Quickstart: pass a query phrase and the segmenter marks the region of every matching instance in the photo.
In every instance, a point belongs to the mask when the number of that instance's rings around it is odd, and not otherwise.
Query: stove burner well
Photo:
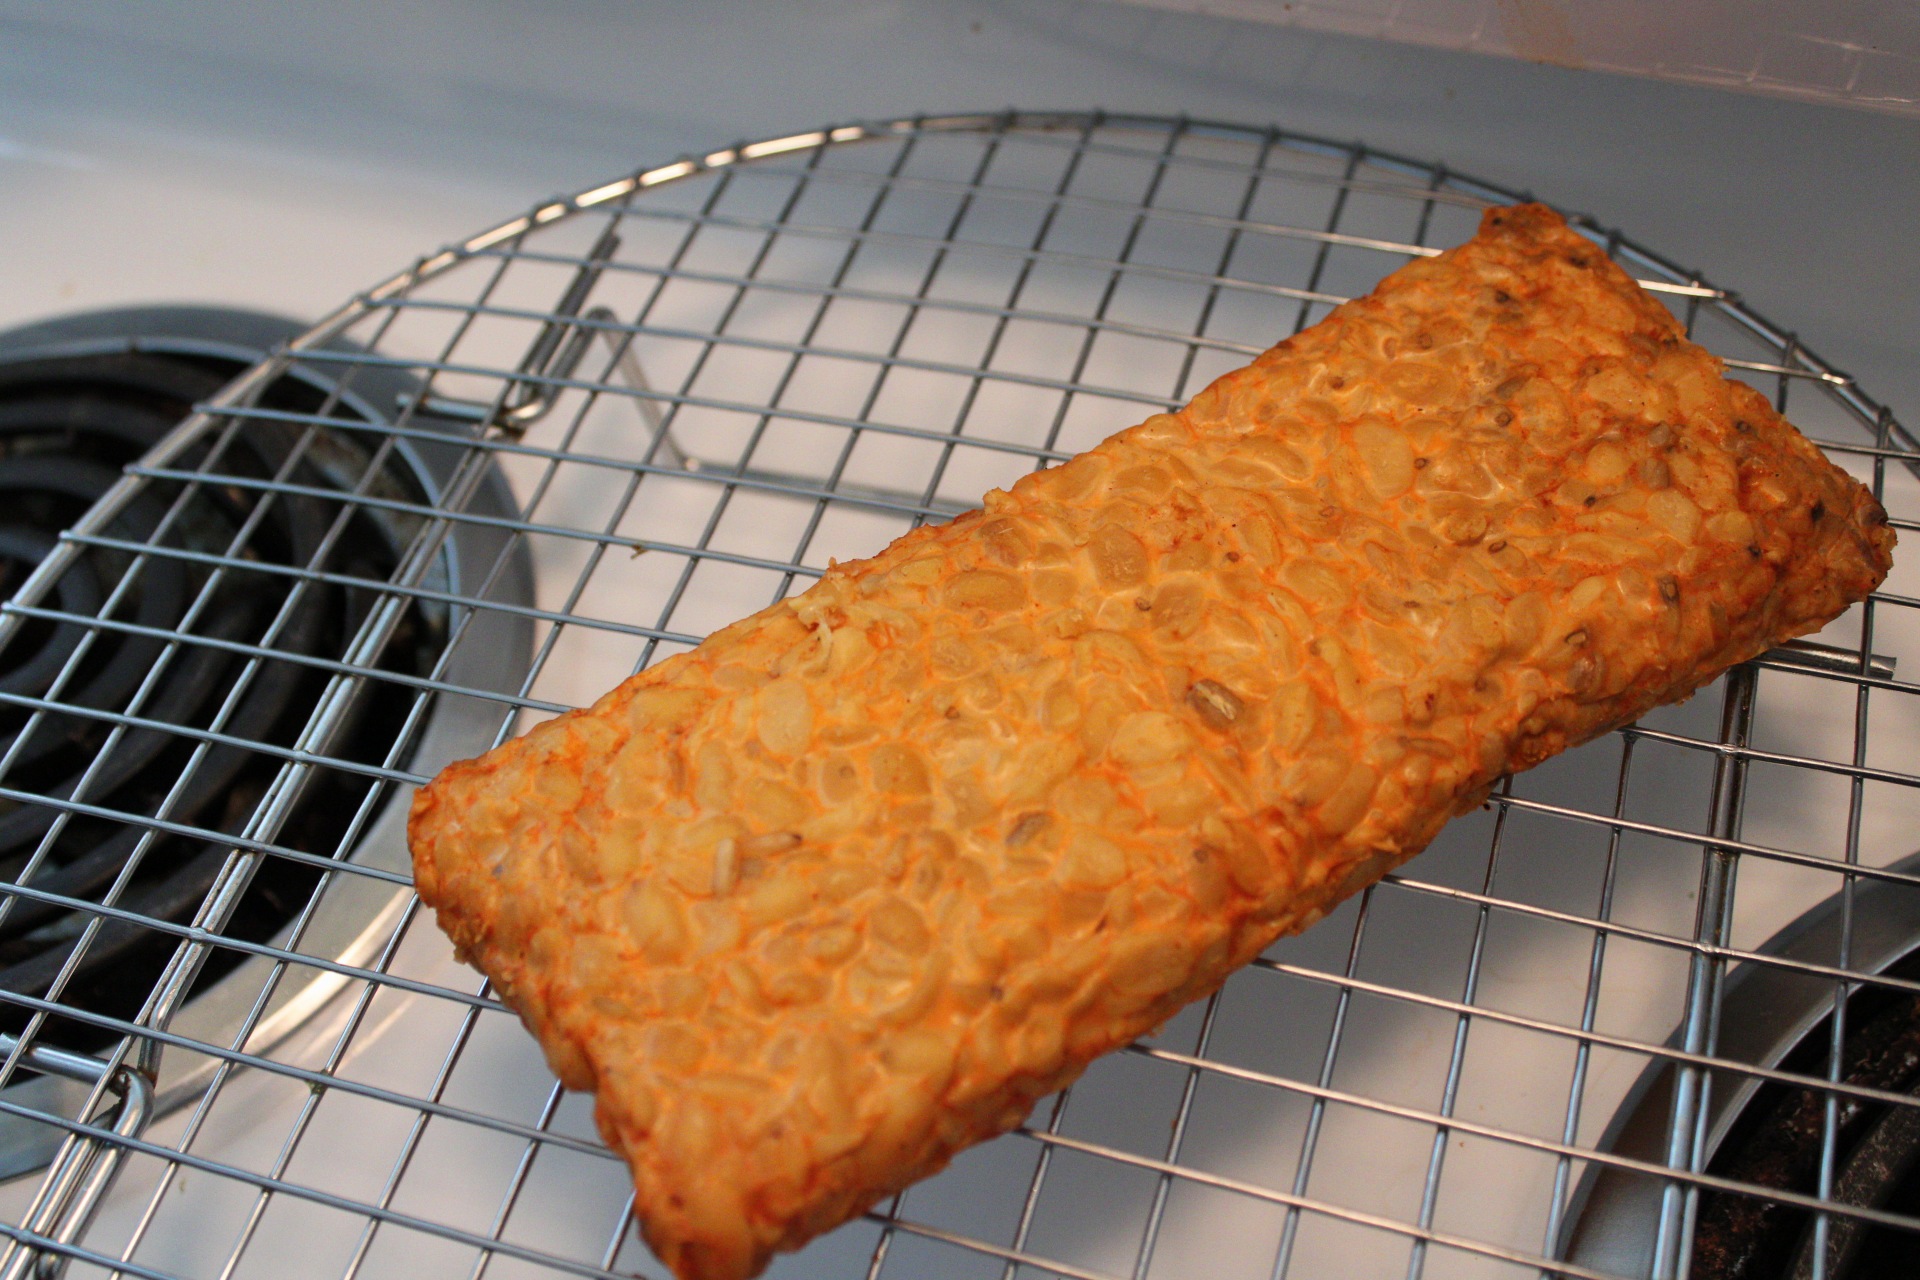
[[[1702,1195],[1695,1233],[1693,1275],[1704,1280],[1772,1280],[1813,1275],[1814,1215],[1805,1209],[1752,1196],[1709,1190]],[[1740,1112],[1708,1167],[1709,1173],[1765,1187],[1818,1196],[1827,1108],[1821,1094],[1771,1081],[1762,1086]],[[1832,1198],[1843,1203],[1920,1216],[1920,1110],[1843,1099],[1839,1107]],[[1872,988],[1857,992],[1847,1003],[1839,1079],[1847,1083],[1907,1094],[1920,1093],[1920,995]],[[1828,1223],[1826,1275],[1834,1280],[1920,1275],[1920,1235],[1838,1217]],[[1781,1069],[1816,1078],[1827,1076],[1832,1029],[1831,1017],[1818,1022],[1780,1063]],[[1889,977],[1920,978],[1920,954],[1887,969]]]
[[[1702,1187],[1693,1219],[1687,1273],[1698,1280],[1792,1280],[1819,1275],[1838,1280],[1920,1275],[1920,1234],[1846,1216],[1827,1216],[1824,1267],[1816,1270],[1816,1213],[1768,1196],[1770,1190],[1818,1200],[1828,1132],[1827,1094],[1812,1083],[1829,1079],[1836,983],[1797,965],[1833,966],[1844,938],[1850,971],[1905,985],[1854,984],[1846,999],[1837,1079],[1842,1085],[1916,1097],[1912,1105],[1836,1093],[1829,1201],[1910,1218],[1920,1216],[1920,993],[1920,887],[1904,879],[1857,881],[1848,900],[1837,894],[1774,936],[1760,951],[1784,964],[1747,963],[1728,976],[1715,1056],[1801,1077],[1803,1085],[1732,1070],[1709,1071],[1703,1133],[1707,1175],[1743,1183],[1741,1192]],[[1578,1192],[1562,1256],[1607,1274],[1651,1274],[1664,1194],[1658,1180],[1614,1168],[1595,1167]],[[1599,1148],[1652,1163],[1664,1163],[1677,1074],[1672,1063],[1655,1061],[1626,1100]],[[1887,867],[1905,878],[1920,873],[1920,853]]]
[[[0,709],[0,753],[13,752],[5,787],[121,812],[165,815],[170,822],[238,832],[280,761],[243,746],[203,742],[166,730],[130,727],[111,718],[130,709],[143,720],[217,730],[226,737],[289,745],[309,713],[325,672],[276,657],[261,661],[205,644],[170,645],[169,631],[241,645],[267,644],[277,655],[337,656],[367,610],[366,591],[180,558],[94,546],[60,579],[52,605],[59,613],[91,618],[110,597],[127,629],[93,630],[76,621],[37,619],[0,658],[0,690],[110,717],[10,703]],[[227,380],[222,373],[161,356],[130,353],[23,363],[0,369],[0,547],[8,579],[17,582],[142,453]],[[309,496],[175,483],[147,487],[107,528],[108,539],[134,546],[152,541],[169,550],[291,567],[380,581],[394,568],[409,531],[402,519],[375,520],[361,507],[332,531],[341,503]],[[0,815],[0,876],[48,894],[98,901],[128,874],[112,902],[123,910],[178,923],[189,922],[228,853],[225,843],[193,841],[49,806],[15,803]],[[173,462],[181,470],[212,460],[218,473],[325,490],[369,464],[350,437],[334,436],[319,450],[295,428],[255,421],[229,438],[212,440]],[[79,954],[61,998],[116,1018],[135,1016],[176,940],[134,923],[107,919]],[[13,898],[0,908],[0,989],[42,997],[69,964],[90,915],[45,899]],[[313,868],[269,858],[228,932],[264,942],[295,916],[319,878]],[[322,770],[281,837],[291,847],[329,856],[369,784]],[[378,764],[401,726],[411,696],[397,687],[370,681],[341,740],[343,757]],[[445,611],[415,605],[387,650],[386,667],[421,675],[445,638]],[[53,1038],[64,1047],[89,1050],[118,1037],[110,1030],[69,1022]],[[285,408],[313,412],[320,393],[294,384],[280,391]],[[382,486],[420,502],[419,482],[391,466]],[[210,962],[201,984],[213,982],[239,958],[225,951]],[[28,1011],[0,1010],[0,1028],[20,1030]]]
[[[184,445],[176,424],[303,326],[273,317],[212,308],[164,307],[93,313],[0,334],[0,598],[8,598],[57,546],[68,562],[29,607],[13,601],[10,641],[0,653],[0,1033],[31,1029],[33,1045],[108,1056],[128,1021],[150,1022],[160,977],[177,953],[215,883],[231,884],[235,847],[265,847],[219,934],[255,948],[212,947],[176,1010],[157,1022],[185,1041],[267,1053],[346,986],[339,974],[278,958],[291,950],[352,966],[372,963],[404,911],[406,789],[377,778],[378,769],[430,772],[491,745],[502,728],[496,699],[429,695],[419,677],[510,696],[521,688],[532,651],[532,561],[503,528],[518,511],[503,477],[489,464],[463,482],[472,519],[444,532],[370,657],[362,625],[374,609],[396,607],[385,586],[470,456],[471,425],[414,413],[400,436],[386,418],[422,395],[418,381],[399,369],[296,362],[249,394],[247,414],[199,422]],[[0,1090],[14,1110],[0,1115],[0,1179],[45,1165],[64,1134],[27,1116],[78,1113],[88,1087],[22,1063]],[[160,1115],[203,1089],[221,1060],[137,1040]],[[318,751],[290,805],[261,827],[262,806],[286,802],[287,747]],[[117,514],[76,541],[68,529],[112,489]],[[354,691],[330,736],[311,738],[323,700],[331,717],[344,687]],[[356,667],[389,673],[342,686],[335,674],[350,653]],[[162,439],[145,475],[123,478]],[[35,1025],[35,999],[57,1006]]]

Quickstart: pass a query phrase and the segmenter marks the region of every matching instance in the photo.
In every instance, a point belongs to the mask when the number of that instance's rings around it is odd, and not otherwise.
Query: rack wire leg
[[[1682,1045],[1689,1053],[1711,1055],[1717,1036],[1725,962],[1716,952],[1726,944],[1731,927],[1737,863],[1734,851],[1711,842],[1704,852],[1684,1014]],[[1720,736],[1722,744],[1737,751],[1723,752],[1716,763],[1709,808],[1711,836],[1726,840],[1739,839],[1746,770],[1745,758],[1736,752],[1748,745],[1753,724],[1757,670],[1745,663],[1727,675]],[[1699,1172],[1703,1165],[1711,1077],[1699,1067],[1688,1063],[1679,1069],[1669,1122],[1665,1163],[1672,1169]],[[1653,1280],[1672,1280],[1685,1274],[1690,1256],[1693,1220],[1698,1202],[1698,1187],[1674,1181],[1664,1187],[1653,1256]]]

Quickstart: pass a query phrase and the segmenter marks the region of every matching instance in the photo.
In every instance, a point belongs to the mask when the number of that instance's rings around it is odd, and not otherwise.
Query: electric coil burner
[[[196,440],[170,460],[183,471],[217,471],[220,481],[155,480],[119,507],[69,559],[50,592],[0,657],[0,761],[0,877],[27,890],[0,901],[0,991],[72,1003],[98,1017],[84,1022],[12,1002],[0,1007],[0,1033],[33,1036],[44,1050],[96,1054],[145,1013],[181,939],[150,922],[192,928],[279,771],[327,690],[330,668],[369,619],[375,596],[419,533],[435,482],[419,451],[372,446],[345,427],[373,419],[368,401],[318,379],[283,376],[260,393],[265,419]],[[0,338],[0,583],[10,595],[121,477],[198,405],[301,326],[256,315],[178,309],[86,316]],[[224,938],[268,946],[304,913],[336,852],[381,837],[379,778],[320,768],[286,789],[278,857],[262,858],[236,890],[220,932]],[[377,769],[400,749],[455,754],[487,745],[446,720],[411,716],[416,684],[367,679],[334,700],[331,755]],[[460,548],[448,548],[392,621],[367,670],[420,683],[447,642]],[[189,1025],[197,1004],[234,1005],[217,994],[248,961],[247,952],[219,947],[178,985]],[[44,1164],[53,1147],[46,1130],[0,1115],[0,1173]],[[360,903],[335,902],[330,934],[370,925],[382,906],[363,892]],[[279,1025],[288,1026],[321,995],[281,984]],[[525,657],[525,636],[505,637],[495,683]],[[205,1071],[162,1073],[162,1108]],[[72,1082],[45,1075],[9,1093],[69,1092]],[[414,385],[388,374],[374,393],[389,406]],[[525,564],[509,562],[505,574],[524,595]],[[395,867],[393,848],[368,853]],[[105,916],[70,903],[110,904]]]
[[[1728,976],[1720,1014],[1719,1054],[1763,1068],[1765,1075],[1712,1071],[1703,1134],[1707,1174],[1729,1185],[1704,1190],[1667,1250],[1687,1256],[1693,1280],[1799,1280],[1819,1274],[1834,1280],[1863,1280],[1920,1275],[1920,1236],[1901,1227],[1920,1214],[1920,1115],[1908,1101],[1920,1092],[1920,902],[1897,883],[1869,881],[1821,904],[1768,941],[1762,956]],[[1660,1243],[1660,1188],[1603,1166],[1582,1189],[1566,1256],[1581,1263],[1631,1275],[1652,1271]],[[1627,1157],[1660,1160],[1676,1096],[1674,1064],[1651,1067],[1630,1095],[1602,1146]],[[1811,971],[1843,950],[1868,982],[1847,982],[1844,997],[1836,1000],[1836,985]],[[1870,1216],[1827,1219],[1818,1206],[1828,1198],[1866,1211]],[[1920,869],[1918,853],[1888,868],[1905,876]],[[1733,1184],[1784,1194],[1777,1198],[1738,1191]]]
[[[277,657],[255,663],[218,646],[170,654],[159,634],[183,624],[191,607],[208,617],[207,636],[240,645],[284,614],[271,648],[289,655],[315,655],[336,647],[367,609],[354,589],[322,582],[296,600],[294,581],[237,566],[222,576],[193,559],[151,559],[136,576],[130,553],[107,545],[90,548],[58,582],[56,611],[88,617],[117,592],[128,628],[78,653],[83,634],[77,624],[40,619],[5,656],[14,659],[0,686],[30,698],[61,698],[62,708],[33,713],[19,703],[5,710],[6,742],[15,753],[12,786],[47,796],[152,813],[167,801],[171,821],[233,831],[262,792],[256,753],[225,743],[209,744],[68,710],[119,711],[175,726],[207,727],[227,703],[223,734],[286,744],[298,727],[281,724],[315,672]],[[152,355],[22,363],[0,378],[5,413],[0,446],[0,540],[15,576],[39,562],[120,473],[225,379]],[[217,874],[224,852],[219,846],[88,821],[83,813],[17,806],[0,817],[0,871],[49,895],[96,897],[132,864],[116,905],[167,920],[187,920]],[[330,512],[326,500],[298,492],[257,511],[252,494],[210,487],[187,497],[174,484],[140,495],[106,526],[109,538],[217,556],[253,520],[251,553],[266,565],[323,564],[358,576],[390,569],[407,531],[356,519],[324,554]],[[165,941],[124,921],[108,921],[75,964],[65,990],[88,1008],[123,1018],[136,1014],[160,963],[138,957]],[[82,921],[50,899],[10,901],[0,922],[0,987],[42,996],[68,963]],[[324,488],[367,460],[341,450],[333,460],[297,456],[297,433],[270,423],[224,442],[226,467],[261,479],[282,476],[305,488]],[[255,878],[231,932],[262,939],[290,920],[318,873],[294,864],[269,864]],[[388,647],[387,663],[414,672],[444,632],[445,607],[415,606]],[[338,836],[354,798],[307,789],[296,812],[318,824],[301,837],[325,850]],[[342,730],[347,739],[370,713],[390,739],[398,721],[364,697],[354,702]],[[104,1032],[74,1027],[73,1036],[94,1043]],[[407,492],[398,472],[387,487]]]
[[[1695,1230],[1693,1274],[1703,1280],[1771,1280],[1812,1275],[1814,1215],[1798,1206],[1715,1193],[1702,1198]],[[1749,1101],[1708,1168],[1711,1174],[1818,1196],[1825,1120],[1824,1099],[1817,1093],[1770,1082]],[[1841,1201],[1907,1217],[1920,1216],[1920,1129],[1915,1112],[1856,1095],[1838,1105],[1833,1192]],[[1920,1092],[1920,997],[1881,990],[1858,993],[1846,1004],[1839,1081],[1853,1086],[1908,1095]],[[1920,1275],[1920,1238],[1873,1222],[1848,1220],[1829,1224],[1826,1235],[1827,1276],[1837,1279]],[[1834,1023],[1830,1015],[1810,1031],[1781,1063],[1783,1070],[1818,1075],[1824,1070]],[[1913,980],[1920,968],[1911,956],[1889,975]]]

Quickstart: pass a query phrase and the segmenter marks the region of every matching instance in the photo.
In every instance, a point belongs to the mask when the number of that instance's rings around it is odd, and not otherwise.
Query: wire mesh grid
[[[137,465],[6,606],[6,639],[65,626],[80,640],[44,693],[0,692],[19,725],[0,761],[0,798],[44,813],[48,832],[0,901],[60,908],[62,970],[43,992],[1,991],[0,1120],[59,1139],[52,1165],[6,1189],[7,1275],[457,1276],[660,1274],[631,1228],[625,1171],[593,1135],[588,1101],[559,1089],[529,1038],[418,910],[390,814],[436,768],[559,712],[859,555],[1190,395],[1410,259],[1467,238],[1484,206],[1519,194],[1366,148],[1272,130],[1137,117],[1003,114],[853,125],[720,150],[542,205],[374,288],[225,392]],[[1902,1086],[1849,1074],[1844,1025],[1862,995],[1914,1000],[1920,976],[1900,966],[1920,927],[1883,939],[1860,921],[1920,918],[1920,868],[1912,864],[1920,687],[1896,674],[1914,655],[1919,600],[1897,577],[1812,644],[1776,651],[1678,706],[1510,781],[1420,858],[1035,1110],[1027,1124],[774,1268],[789,1277],[1247,1277],[1685,1274],[1700,1221],[1732,1202],[1779,1206],[1811,1233],[1810,1274],[1827,1275],[1868,1228],[1920,1229],[1910,1210],[1849,1194],[1847,1154],[1863,1117],[1916,1114]],[[1883,406],[1734,297],[1585,218],[1578,223],[1885,502],[1902,534],[1919,527],[1911,439]],[[1808,1101],[1818,1120],[1809,1177],[1770,1189],[1715,1164],[1734,1098],[1764,1086]],[[1797,981],[1822,1051],[1798,1056],[1722,1029],[1730,992],[1750,973]],[[136,1006],[103,1012],[69,992],[78,963],[110,926],[155,939],[164,958]],[[168,919],[122,905],[134,870],[175,841],[221,852],[221,874],[187,913]],[[220,711],[172,724],[147,709],[167,670],[209,647],[240,663]],[[137,832],[127,870],[87,894],[51,882],[61,832],[85,822]],[[169,740],[180,783],[138,806],[88,788],[142,734]],[[224,820],[173,813],[179,785],[223,748],[265,763]],[[307,676],[294,730],[272,740],[229,729],[244,687],[284,665]],[[87,645],[154,639],[153,676],[115,706],[82,705]],[[91,756],[72,787],[42,795],[19,780],[32,736],[79,725]],[[1626,1253],[1586,1253],[1575,1220],[1622,1184],[1652,1199]],[[280,641],[305,598],[332,584],[360,599],[332,650],[300,653]],[[158,627],[137,615],[142,581],[171,564],[189,568],[198,604]],[[292,558],[259,547],[278,506],[321,502],[329,532]],[[307,873],[276,928],[234,925],[272,867]],[[341,558],[338,531],[367,516],[396,528],[394,556],[372,567]],[[372,751],[342,747],[354,712],[377,689],[398,700]],[[343,892],[373,903],[355,948],[318,923]],[[238,514],[213,543],[169,535],[216,495]],[[214,974],[246,984],[227,1023],[190,1021]],[[272,602],[247,635],[214,626],[234,589]],[[270,389],[295,370],[335,388],[323,403],[287,406]],[[273,1023],[297,976],[324,976],[328,1003]],[[293,823],[322,779],[337,820],[320,841]],[[433,454],[441,464],[413,488],[381,480],[391,459]],[[108,574],[100,598],[80,609],[60,585],[87,563]],[[287,441],[269,467],[237,465],[241,444],[268,430]],[[1635,1149],[1618,1117],[1653,1097],[1653,1141]],[[423,727],[451,706],[477,730],[452,746]],[[322,483],[303,465],[343,440],[354,463]],[[171,513],[140,537],[114,521],[136,501]],[[56,1107],[21,1091],[45,1076],[80,1082]],[[392,660],[407,627],[430,638],[414,666]],[[499,679],[466,677],[481,650]]]

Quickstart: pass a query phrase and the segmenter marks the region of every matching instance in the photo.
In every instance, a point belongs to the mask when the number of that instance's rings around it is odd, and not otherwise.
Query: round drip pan
[[[99,1020],[53,1016],[34,1028],[36,1044],[88,1055],[108,1049],[148,1003],[181,938],[145,921],[191,926],[233,849],[179,828],[240,834],[282,759],[249,748],[254,742],[291,748],[323,693],[329,666],[374,606],[374,587],[395,572],[456,462],[458,450],[417,438],[392,443],[376,457],[360,435],[314,422],[379,423],[419,387],[398,370],[360,370],[352,385],[293,368],[259,395],[260,407],[286,415],[201,444],[222,472],[286,488],[270,505],[235,485],[149,484],[106,523],[101,540],[75,559],[0,656],[0,689],[19,697],[0,710],[0,754],[9,758],[6,787],[70,802],[64,809],[10,801],[0,807],[0,875],[37,893],[0,904],[0,991],[73,1003]],[[0,335],[0,579],[11,592],[60,542],[61,534],[200,403],[303,327],[263,314],[183,307],[91,313]],[[407,791],[396,787],[369,806],[352,776],[320,768],[300,790],[273,841],[307,859],[261,858],[222,933],[262,950],[212,949],[166,1027],[178,1037],[262,1053],[299,1026],[348,981],[325,967],[276,960],[277,948],[353,967],[371,959],[409,899],[394,879],[326,873],[323,858],[404,876]],[[467,522],[445,539],[373,666],[400,681],[366,680],[342,709],[330,754],[371,767],[431,770],[490,746],[497,727],[467,698],[434,698],[423,716],[411,710],[420,679],[512,693],[528,669],[530,624],[502,610],[464,620],[468,641],[441,661],[458,606],[447,604],[487,573],[495,599],[531,600],[528,557],[483,522]],[[44,1166],[64,1136],[58,1129],[0,1114],[0,1178]],[[148,1057],[159,1112],[196,1095],[219,1064],[215,1058],[163,1051]],[[20,1074],[0,1095],[34,1110],[79,1114],[91,1088],[62,1076]],[[472,510],[509,518],[513,499],[497,476],[477,487]],[[139,720],[212,729],[195,740],[118,714],[140,695]],[[34,1019],[31,1005],[0,1008],[0,1030],[17,1035]],[[118,813],[165,814],[169,829],[114,820]],[[95,914],[65,904],[104,901],[119,913],[87,928]],[[90,626],[118,590],[117,626]],[[329,491],[367,494],[374,500],[342,505]],[[471,428],[440,421],[452,442]]]

